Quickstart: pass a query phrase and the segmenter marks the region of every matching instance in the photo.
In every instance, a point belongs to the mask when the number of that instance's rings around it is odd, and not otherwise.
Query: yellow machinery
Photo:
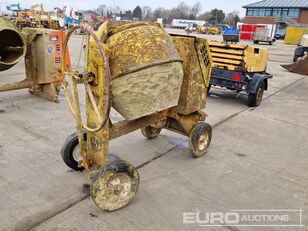
[[[15,21],[17,27],[21,29],[25,27],[43,28],[52,29],[58,30],[61,29],[60,25],[59,20],[56,20],[52,19],[51,14],[47,12],[44,11],[44,9],[43,4],[38,4],[31,6],[31,7],[29,11],[24,11],[18,12],[18,15]]]
[[[196,29],[198,33],[204,34],[219,35],[221,33],[220,29],[214,26],[198,26],[200,25],[196,26]]]
[[[17,27],[21,30],[23,29],[21,28],[28,27],[33,27],[33,24],[31,19],[30,18],[29,12],[21,11],[20,12],[19,11],[15,20],[15,23]]]
[[[28,88],[30,92],[52,101],[57,101],[58,94],[62,83],[61,66],[62,59],[61,61],[62,48],[65,36],[65,32],[54,30],[34,28],[26,28],[25,33],[21,33],[17,27],[13,23],[6,19],[0,17],[0,71],[4,71],[12,67],[25,57],[26,77],[23,81],[17,82],[4,83],[0,84],[0,92]],[[69,59],[65,61],[69,64]]]
[[[51,17],[50,13],[44,11],[44,9],[43,4],[36,4],[38,5],[33,5],[30,9],[31,14],[33,18],[33,22],[35,25],[35,27],[41,28],[45,28],[59,30],[60,28],[60,24],[58,20],[53,20]],[[37,10],[35,9],[39,8],[39,10]]]
[[[304,34],[308,34],[308,27],[302,27],[288,26],[286,32],[285,37],[285,41],[284,39],[285,44],[290,44],[297,45],[300,41],[303,35]]]
[[[112,211],[124,207],[134,198],[139,186],[139,174],[135,167],[122,160],[108,160],[108,141],[139,129],[146,138],[151,139],[157,136],[163,127],[189,137],[189,146],[193,156],[199,157],[205,154],[211,141],[212,130],[209,124],[203,122],[207,115],[201,111],[205,107],[211,68],[211,57],[206,39],[201,39],[190,36],[170,36],[157,23],[108,21],[102,25],[96,34],[89,25],[74,26],[67,34],[62,57],[66,55],[65,48],[74,31],[82,29],[90,38],[86,58],[86,71],[83,73],[73,70],[71,66],[63,63],[62,70],[64,77],[64,85],[68,103],[77,123],[77,135],[70,136],[66,141],[61,151],[64,162],[71,168],[77,170],[89,170],[91,179],[91,196],[95,203],[102,209]],[[82,113],[77,82],[84,84],[86,95],[86,122],[82,122]],[[112,106],[126,119],[118,122],[112,122],[109,114]],[[75,148],[79,145],[82,159],[75,158]]]
[[[210,42],[209,44],[213,61],[213,66],[219,68],[235,71],[256,72],[261,72],[265,71],[268,59],[268,53],[266,48],[259,48],[241,44],[228,44],[217,42]]]
[[[264,90],[268,90],[268,80],[274,76],[266,72],[268,57],[267,49],[254,47],[241,44],[230,44],[215,42],[211,42],[209,44],[213,61],[213,67],[210,82],[210,86],[216,86],[234,91],[238,93],[242,92],[248,95],[247,105],[251,107],[259,106],[262,100]]]

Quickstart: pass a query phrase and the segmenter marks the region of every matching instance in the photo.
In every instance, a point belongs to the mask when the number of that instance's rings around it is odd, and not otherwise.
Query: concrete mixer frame
[[[71,69],[71,65],[62,64],[62,72],[64,76],[64,86],[68,104],[77,122],[77,135],[70,136],[66,141],[61,151],[64,162],[74,170],[89,170],[91,179],[91,197],[99,208],[111,211],[124,207],[132,200],[138,189],[139,183],[139,175],[137,169],[123,160],[108,161],[108,141],[142,128],[142,133],[146,138],[151,139],[157,136],[162,128],[177,132],[189,137],[189,147],[194,157],[199,157],[205,154],[211,141],[212,130],[210,125],[203,122],[207,115],[201,111],[205,106],[206,94],[211,71],[211,59],[207,40],[186,36],[172,36],[183,60],[184,78],[182,85],[181,97],[177,106],[147,116],[132,120],[128,120],[112,123],[109,117],[112,99],[111,76],[108,57],[104,49],[104,45],[89,25],[79,25],[74,27],[69,31],[65,40],[62,56],[63,60],[68,42],[75,30],[81,29],[90,36],[89,49],[87,55],[87,74],[83,75]],[[82,123],[77,83],[84,84],[86,92],[86,112],[87,120],[86,125]],[[78,162],[73,160],[73,141],[75,145],[79,144],[82,160]],[[192,46],[190,50],[183,46],[186,40]],[[115,182],[110,186],[109,181]]]

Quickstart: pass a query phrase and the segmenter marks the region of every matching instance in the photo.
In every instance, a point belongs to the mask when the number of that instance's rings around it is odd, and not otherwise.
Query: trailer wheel
[[[141,131],[144,137],[146,137],[148,139],[152,139],[158,136],[161,131],[161,129],[160,128],[156,128],[151,126],[147,126],[143,128],[142,127]]]
[[[212,127],[207,123],[203,122],[199,122],[193,128],[189,137],[189,148],[191,152],[192,155],[197,158],[202,156],[206,154],[207,151],[211,141],[212,135]]]
[[[75,132],[66,139],[64,144],[61,150],[61,155],[64,162],[67,166],[74,170],[79,171],[83,171],[84,169],[83,167],[79,166],[79,162],[82,160],[82,156],[81,156],[78,138],[77,132]],[[84,135],[86,141],[86,132]]]
[[[109,162],[105,165],[96,173],[92,179],[91,188],[91,196],[96,205],[103,210],[112,211],[119,209],[125,206],[130,203],[133,199],[138,190],[140,180],[139,178],[139,174],[136,168],[125,161],[121,160],[117,160],[115,161]]]
[[[262,100],[263,95],[265,87],[264,81],[261,81],[259,84],[258,88],[257,89],[256,93],[249,93],[248,98],[248,106],[252,107],[256,107],[259,106]]]

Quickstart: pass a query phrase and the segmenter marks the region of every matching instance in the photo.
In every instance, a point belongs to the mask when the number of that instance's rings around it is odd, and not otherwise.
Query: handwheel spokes
[[[70,89],[73,101],[74,109],[76,110],[74,110],[76,114],[77,125],[78,127],[78,122],[82,125],[81,111],[80,108],[79,94],[78,91],[77,80],[75,78],[71,78],[69,79],[70,83]]]
[[[95,111],[98,121],[98,123],[102,123],[103,120],[100,114],[97,104],[95,100],[91,89],[88,83],[83,84],[85,85],[85,88],[89,98],[94,111]]]
[[[67,77],[72,75],[71,72],[65,72],[64,80],[63,85],[64,90],[68,105],[75,119],[76,119],[75,106],[75,105],[77,105],[72,103],[73,99],[72,97],[73,93],[72,86],[72,79],[69,77]]]
[[[64,42],[63,50],[62,55],[62,59],[65,60],[68,43],[71,36],[76,30],[81,29],[87,34],[83,38],[81,48],[84,48],[84,56],[85,64],[83,67],[82,75],[77,72],[72,71],[72,65],[62,62],[62,73],[65,77],[64,85],[65,93],[69,107],[73,115],[77,121],[77,128],[83,129],[90,132],[96,132],[102,129],[108,121],[111,108],[112,97],[111,90],[111,74],[110,70],[108,57],[105,52],[103,48],[102,44],[94,32],[89,25],[78,25],[69,30]],[[104,68],[105,72],[103,77],[105,78],[105,84],[104,88],[106,93],[104,101],[104,109],[103,111],[99,108],[92,91],[91,90],[91,81],[93,81],[93,74],[90,80],[87,70],[88,66],[87,61],[89,57],[89,37],[94,40],[96,44],[101,57],[104,61]],[[81,112],[78,95],[77,85],[77,81],[83,83],[85,87],[90,105],[91,104],[96,116],[97,120],[97,128],[89,127],[85,124],[82,124]],[[80,64],[81,56],[81,52],[78,58],[78,70],[82,69],[81,68]],[[83,42],[86,37],[86,43]]]

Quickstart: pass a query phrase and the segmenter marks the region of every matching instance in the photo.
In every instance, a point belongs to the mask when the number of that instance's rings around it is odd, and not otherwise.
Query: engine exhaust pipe
[[[20,31],[14,23],[5,18],[1,17],[0,18],[0,71],[3,71],[7,70],[12,67],[20,61],[24,56],[26,52],[26,43],[24,38]]]

